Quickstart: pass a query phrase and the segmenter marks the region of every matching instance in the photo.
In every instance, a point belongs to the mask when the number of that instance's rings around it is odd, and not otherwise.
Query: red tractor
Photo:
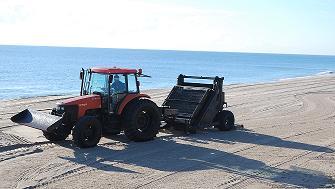
[[[49,114],[27,109],[10,118],[14,122],[42,130],[45,137],[51,141],[58,141],[65,140],[72,131],[73,140],[76,145],[80,147],[91,147],[97,145],[103,133],[118,134],[122,131],[130,140],[137,141],[145,141],[153,139],[159,131],[162,120],[163,121],[177,130],[184,130],[188,133],[194,133],[197,129],[201,129],[214,126],[220,130],[225,131],[230,130],[234,128],[234,117],[233,113],[224,109],[228,106],[225,100],[225,94],[223,91],[223,77],[206,77],[179,75],[176,86],[174,86],[162,105],[162,107],[158,107],[154,102],[150,100],[150,96],[140,93],[138,77],[149,77],[142,74],[142,70],[113,68],[94,68],[86,70],[82,69],[80,73],[81,83],[81,87],[80,96],[65,100],[59,104]],[[212,83],[190,82],[193,78],[198,81],[207,80],[213,81]]]
[[[99,68],[93,68],[86,70],[82,69],[80,76],[82,82],[80,96],[68,99],[60,103],[57,107],[52,110],[51,115],[27,109],[20,113],[12,117],[12,121],[42,130],[45,137],[51,141],[56,141],[65,140],[72,131],[73,139],[76,145],[80,147],[91,147],[96,145],[99,141],[103,132],[105,133],[118,134],[122,129],[129,139],[135,141],[145,141],[153,139],[160,129],[160,115],[159,110],[156,104],[150,100],[150,96],[140,93],[138,77],[144,76],[141,69]]]

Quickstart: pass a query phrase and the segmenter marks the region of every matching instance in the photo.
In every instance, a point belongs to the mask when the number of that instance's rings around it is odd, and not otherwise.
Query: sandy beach
[[[103,137],[98,146],[94,148],[80,149],[74,146],[71,140],[71,135],[65,142],[55,143],[47,141],[43,136],[41,131],[12,123],[9,118],[16,113],[28,107],[41,111],[50,111],[57,102],[70,96],[53,96],[1,101],[0,112],[0,188],[131,188],[291,188],[335,188],[335,74],[326,75],[292,79],[269,83],[248,85],[242,84],[225,86],[226,95],[229,109],[235,113],[237,129],[233,131],[223,132],[213,129],[200,131],[196,134],[186,136],[182,133],[162,131],[155,140],[141,143],[131,142],[123,135]],[[159,106],[170,90],[168,89],[146,91]]]

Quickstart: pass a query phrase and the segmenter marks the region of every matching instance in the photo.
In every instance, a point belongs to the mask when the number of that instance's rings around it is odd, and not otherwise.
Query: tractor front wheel
[[[63,134],[58,134],[45,131],[43,131],[43,134],[46,139],[50,141],[61,141],[65,140],[68,136],[68,133],[67,135]]]
[[[139,99],[132,102],[128,105],[124,111],[123,115],[123,119],[122,121],[124,129],[125,135],[131,140],[139,142],[140,141],[145,141],[152,140],[156,135],[159,131],[160,127],[160,116],[157,105],[149,99]]]
[[[235,128],[235,120],[234,115],[231,111],[225,110],[223,110],[217,114],[216,120],[217,120],[219,124],[216,127],[221,131],[227,131],[231,130]]]
[[[66,126],[68,125],[63,124],[54,131],[53,132],[43,131],[43,134],[47,140],[52,141],[62,141],[66,139],[71,132],[71,127]]]
[[[102,128],[101,124],[99,120],[93,116],[87,116],[83,117],[78,121],[74,127],[72,132],[73,138],[74,143],[79,147],[84,148],[92,147],[96,146],[99,142],[101,138],[102,132]]]

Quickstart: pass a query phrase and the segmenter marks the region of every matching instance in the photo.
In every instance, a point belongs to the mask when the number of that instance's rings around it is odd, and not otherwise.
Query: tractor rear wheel
[[[216,120],[217,120],[219,124],[215,127],[217,128],[221,131],[227,131],[231,130],[235,128],[235,120],[234,115],[231,111],[225,110],[223,110],[217,114]]]
[[[156,135],[159,131],[160,127],[160,116],[157,105],[149,99],[139,99],[132,102],[128,105],[124,111],[123,115],[123,119],[122,121],[124,129],[125,135],[131,140],[139,142],[140,141],[145,141],[152,140]]]
[[[74,143],[79,147],[84,148],[92,147],[96,146],[99,142],[101,138],[102,132],[102,127],[100,121],[96,118],[92,116],[87,116],[83,117],[78,121],[74,127],[72,132],[73,138]]]

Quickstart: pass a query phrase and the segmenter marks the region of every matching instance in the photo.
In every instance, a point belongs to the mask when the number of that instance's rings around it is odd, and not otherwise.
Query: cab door
[[[139,93],[139,87],[137,82],[137,78],[136,74],[114,74],[112,82],[110,84],[111,93],[110,98],[110,113],[114,113],[117,112],[118,107],[128,94],[135,94]],[[118,81],[116,80],[115,79],[116,75],[118,76]],[[124,89],[123,87],[119,87],[119,85],[123,85],[124,83]],[[115,84],[115,82],[117,82],[120,84]],[[121,88],[122,90],[119,89]]]
[[[110,81],[109,86],[110,90],[109,113],[115,113],[119,104],[125,97],[128,93],[127,80],[127,75],[125,74],[113,74],[113,79]]]

